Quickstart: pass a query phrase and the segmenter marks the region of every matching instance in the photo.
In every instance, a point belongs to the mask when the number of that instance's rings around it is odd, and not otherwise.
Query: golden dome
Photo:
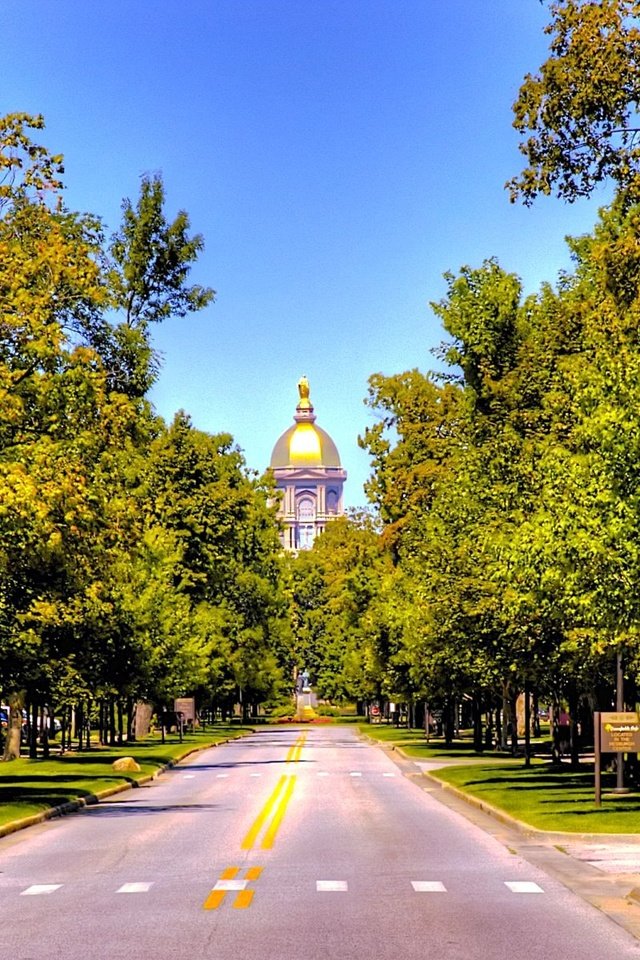
[[[270,463],[271,468],[302,467],[341,467],[339,454],[334,442],[326,432],[315,424],[314,409],[309,399],[309,388],[307,380],[303,376],[298,385],[300,398],[294,417],[295,423],[282,434],[274,446]]]

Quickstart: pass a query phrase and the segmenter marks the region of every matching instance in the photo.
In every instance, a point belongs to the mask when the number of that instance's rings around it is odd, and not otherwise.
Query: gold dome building
[[[299,400],[294,416],[294,424],[283,433],[274,446],[270,464],[277,489],[281,491],[281,501],[278,515],[283,525],[282,542],[285,550],[292,551],[310,548],[316,537],[332,519],[343,514],[343,486],[347,475],[341,464],[337,448],[329,435],[317,425],[313,406],[309,398],[309,385],[305,376],[298,382]]]

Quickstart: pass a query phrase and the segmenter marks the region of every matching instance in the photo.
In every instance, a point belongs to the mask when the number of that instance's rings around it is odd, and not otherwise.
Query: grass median
[[[208,730],[185,734],[181,743],[177,737],[167,737],[163,745],[159,736],[116,747],[92,745],[91,750],[80,753],[70,753],[46,760],[22,758],[8,763],[0,763],[0,829],[70,801],[95,797],[108,790],[139,781],[157,772],[171,762],[177,762],[196,750],[244,735],[251,729],[237,726],[217,725]],[[113,761],[124,756],[132,756],[141,767],[139,772],[116,773],[112,768]]]
[[[522,758],[514,759],[500,753],[480,755],[474,752],[472,740],[464,738],[447,745],[442,739],[434,738],[427,744],[423,730],[395,728],[390,726],[361,724],[360,731],[380,743],[399,748],[412,759],[443,762],[441,766],[429,769],[430,775],[535,828],[555,832],[605,834],[640,834],[640,793],[618,795],[611,792],[615,784],[615,774],[603,773],[602,784],[603,795],[601,808],[595,806],[593,764],[585,762],[579,770],[573,770],[568,763],[555,767],[543,755],[549,750],[549,742],[541,741],[533,743],[534,751],[544,754],[533,759],[530,767],[525,767]]]

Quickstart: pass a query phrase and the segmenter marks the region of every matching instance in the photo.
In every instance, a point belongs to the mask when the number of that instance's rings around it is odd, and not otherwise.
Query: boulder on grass
[[[138,772],[142,769],[133,757],[121,757],[112,762],[112,767],[115,772]]]

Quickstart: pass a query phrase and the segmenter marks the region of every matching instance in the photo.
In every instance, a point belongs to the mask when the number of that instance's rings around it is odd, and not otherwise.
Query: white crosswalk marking
[[[446,892],[446,888],[442,882],[438,881],[410,881],[415,892]]]
[[[537,884],[535,882],[523,881],[505,881],[505,885],[514,893],[544,893],[543,889]]]
[[[227,879],[223,880],[218,880],[212,890],[221,891],[240,891],[245,889],[248,881],[239,879]]]
[[[152,882],[130,882],[122,885],[116,892],[125,894],[144,893],[148,892],[153,884]]]
[[[348,889],[348,885],[347,881],[333,880],[318,880],[316,883],[316,890],[319,892],[346,892]]]
[[[36,884],[29,887],[20,893],[23,895],[35,895],[48,894],[52,893],[61,887],[61,884]]]

